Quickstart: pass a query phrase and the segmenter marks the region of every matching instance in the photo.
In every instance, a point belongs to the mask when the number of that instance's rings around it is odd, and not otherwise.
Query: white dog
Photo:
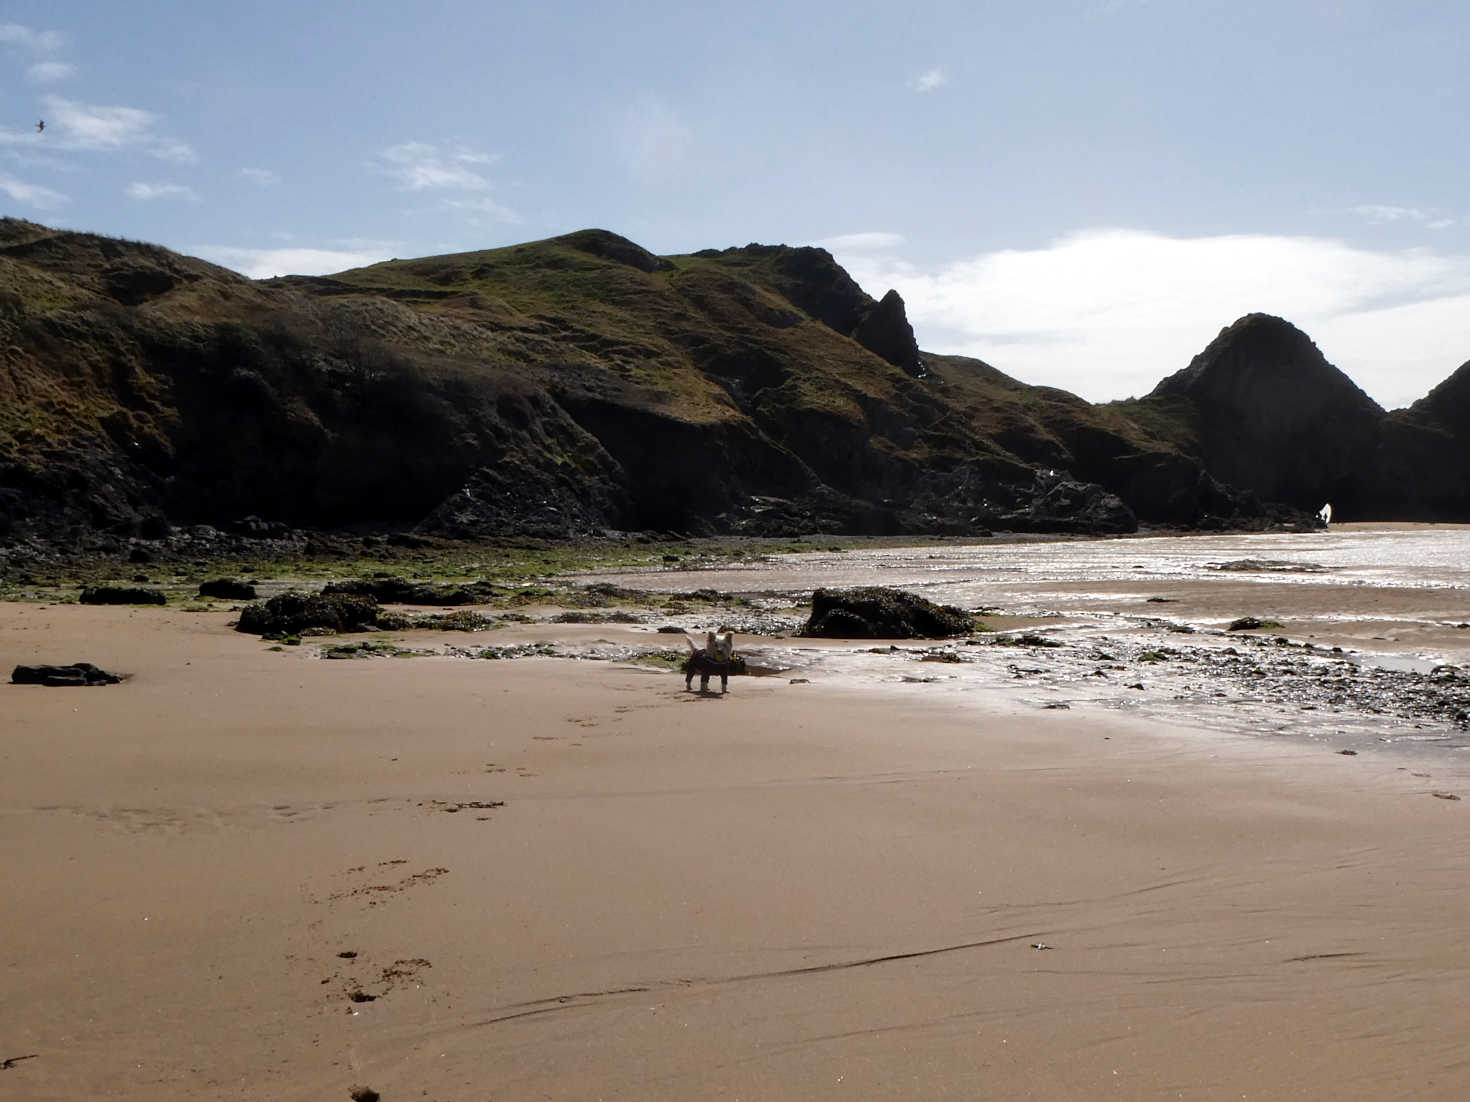
[[[721,693],[726,692],[734,654],[734,631],[718,637],[712,630],[706,634],[706,646],[699,649],[689,637],[685,637],[691,653],[683,668],[686,679],[686,690],[692,689],[692,678],[697,672],[701,679],[701,692],[707,692],[711,674],[717,674],[721,680]]]

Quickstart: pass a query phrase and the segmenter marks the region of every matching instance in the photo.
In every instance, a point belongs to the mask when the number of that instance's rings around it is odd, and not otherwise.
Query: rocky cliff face
[[[1419,401],[1405,409],[1389,414],[1382,423],[1380,447],[1365,475],[1366,510],[1374,515],[1410,520],[1470,521],[1470,363],[1466,363]]]
[[[1252,491],[1260,498],[1311,510],[1329,500],[1355,514],[1366,501],[1362,472],[1379,448],[1378,433],[1384,411],[1326,359],[1306,335],[1284,319],[1264,314],[1250,314],[1225,329],[1186,368],[1162,381],[1145,401],[1181,403],[1195,435],[1186,445],[1216,480]]]
[[[955,415],[924,372],[899,296],[873,301],[822,250],[760,247],[660,259],[617,235],[596,229],[511,248],[382,264],[330,277],[256,281],[155,248],[9,221],[0,226],[0,332],[7,357],[0,375],[0,534],[33,531],[74,539],[95,531],[151,535],[174,525],[420,528],[460,536],[574,536],[606,529],[811,531],[978,531],[994,520],[1073,530],[1132,528],[1133,516],[1122,502],[1099,506],[1101,489],[1080,485],[1071,497],[1035,485],[1033,470]]]
[[[1426,515],[1470,517],[1470,501],[1451,478],[1409,478],[1430,468],[1464,472],[1467,368],[1418,405],[1387,418],[1286,321],[1255,314],[1226,329],[1193,363],[1142,401],[1093,406],[1063,391],[1024,385],[978,360],[921,353],[896,292],[874,301],[821,249],[761,245],[661,258],[604,229],[499,249],[386,263],[335,275],[258,281],[159,248],[0,219],[0,540],[30,534],[84,541],[91,532],[153,536],[173,525],[417,529],[464,537],[584,535],[606,529],[783,534],[802,531],[972,533],[991,529],[1123,533],[1142,521],[1194,527],[1248,526],[1293,519],[1272,501],[1314,510],[1324,500],[1389,516],[1409,500]]]

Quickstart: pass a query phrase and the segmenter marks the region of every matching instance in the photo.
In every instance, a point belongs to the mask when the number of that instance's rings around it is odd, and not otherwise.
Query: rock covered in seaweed
[[[324,595],[349,594],[368,597],[382,604],[400,604],[434,606],[453,606],[479,604],[490,600],[497,591],[494,585],[481,581],[460,584],[444,585],[417,582],[401,577],[382,577],[350,579],[327,584],[322,591]]]
[[[243,608],[235,630],[252,634],[295,634],[314,629],[329,632],[351,632],[371,630],[380,626],[381,609],[372,598],[350,594],[310,594],[292,589],[262,603],[254,603]]]
[[[806,636],[846,638],[945,638],[971,633],[974,627],[973,617],[965,610],[952,606],[939,605],[906,591],[883,587],[865,587],[846,590],[817,589],[813,594],[811,615],[803,631]]]
[[[167,599],[163,591],[151,588],[101,585],[82,588],[78,603],[90,605],[126,605],[133,604],[166,605]]]

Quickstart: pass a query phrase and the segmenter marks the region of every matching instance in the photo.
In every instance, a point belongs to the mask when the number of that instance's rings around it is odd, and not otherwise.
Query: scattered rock
[[[1254,616],[1245,616],[1232,621],[1228,626],[1227,631],[1244,631],[1279,628],[1281,624],[1272,620],[1263,620]]]
[[[1432,795],[1436,798],[1451,801],[1458,801],[1462,798],[1458,794],[1439,792],[1433,792]]]
[[[378,1091],[366,1086],[354,1086],[350,1091],[349,1096],[352,1102],[380,1102],[381,1096]]]
[[[818,589],[813,593],[811,615],[803,631],[805,636],[844,638],[945,638],[968,634],[974,631],[974,619],[967,611],[951,606],[941,606],[908,592],[884,587],[866,587],[847,590]]]
[[[253,583],[231,578],[217,578],[204,581],[199,585],[198,595],[202,597],[210,597],[228,600],[256,600],[257,592]]]
[[[79,603],[89,605],[164,605],[168,602],[166,596],[161,590],[136,587],[102,585],[82,588],[79,598]]]
[[[244,607],[236,626],[237,631],[254,634],[296,634],[309,629],[324,629],[330,632],[349,632],[370,630],[379,626],[380,608],[371,598],[346,594],[309,594],[295,589],[269,599],[263,604],[257,603]]]
[[[46,665],[31,666],[17,665],[12,672],[11,679],[12,684],[33,684],[57,687],[76,686],[95,686],[116,684],[123,680],[121,676],[109,673],[89,663],[79,662],[64,666]]]
[[[1247,559],[1205,564],[1211,569],[1224,572],[1261,573],[1326,573],[1328,568],[1320,564],[1283,560]]]
[[[399,604],[441,606],[456,606],[486,603],[496,594],[498,588],[484,581],[455,585],[437,585],[413,581],[400,577],[361,578],[330,583],[322,589],[323,595],[345,594],[368,597],[381,604]]]

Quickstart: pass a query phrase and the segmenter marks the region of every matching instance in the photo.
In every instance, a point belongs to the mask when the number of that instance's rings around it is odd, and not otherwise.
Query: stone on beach
[[[847,638],[944,638],[968,634],[974,630],[974,619],[968,612],[953,606],[942,606],[905,591],[883,587],[864,587],[847,590],[817,589],[813,594],[811,615],[803,631],[805,636]]]

